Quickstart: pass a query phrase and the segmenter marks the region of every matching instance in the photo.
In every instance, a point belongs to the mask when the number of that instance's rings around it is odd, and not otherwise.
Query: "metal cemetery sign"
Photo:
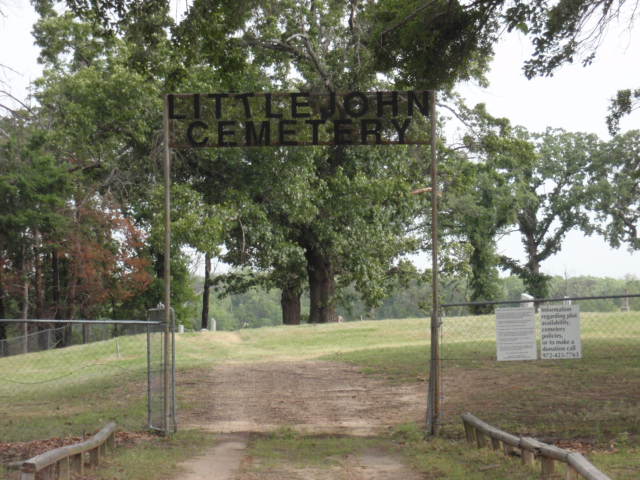
[[[208,93],[175,94],[167,96],[170,148],[264,147],[269,146],[418,144],[425,144],[424,123],[420,129],[417,125],[419,118],[429,117],[433,100],[432,91],[404,91],[364,92],[355,91],[343,93],[326,93],[318,94],[306,92],[280,93]]]

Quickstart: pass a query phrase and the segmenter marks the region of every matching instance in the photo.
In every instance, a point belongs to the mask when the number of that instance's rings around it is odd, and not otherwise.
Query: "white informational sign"
[[[548,306],[541,308],[541,359],[578,359],[582,357],[581,352],[580,314],[578,305],[565,305],[561,306]]]
[[[502,308],[496,310],[496,322],[497,356],[497,361],[530,360],[537,360],[537,354],[536,336],[535,319],[535,312],[533,307],[519,307],[517,308]]]

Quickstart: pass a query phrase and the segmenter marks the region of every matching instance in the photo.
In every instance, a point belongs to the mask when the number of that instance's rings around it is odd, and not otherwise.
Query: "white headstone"
[[[526,302],[521,302],[520,305],[522,307],[533,308],[534,306],[534,302],[533,304],[534,297],[530,295],[527,293],[522,293],[521,296],[521,300]]]

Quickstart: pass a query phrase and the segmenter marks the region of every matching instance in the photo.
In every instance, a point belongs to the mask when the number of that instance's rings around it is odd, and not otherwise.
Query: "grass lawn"
[[[430,464],[442,463],[447,470],[447,457],[460,457],[461,428],[459,414],[468,411],[510,433],[531,435],[544,440],[563,440],[580,442],[594,451],[588,455],[613,478],[637,479],[640,438],[640,318],[637,313],[582,313],[583,360],[515,362],[495,362],[495,325],[492,316],[446,318],[443,333],[444,438],[427,444],[407,433],[405,450],[416,466],[427,459]],[[0,359],[0,442],[15,442],[94,431],[108,421],[115,420],[126,430],[143,430],[146,423],[146,337],[139,335],[59,350]],[[301,359],[323,359],[346,362],[357,366],[366,374],[376,376],[394,384],[425,382],[428,376],[429,340],[428,325],[426,319],[408,319],[290,327],[273,327],[235,332],[187,333],[176,337],[178,370],[191,373],[225,362],[295,361]],[[459,478],[476,478],[469,474],[476,462],[500,463],[506,460],[489,452],[479,452],[461,462],[471,465]],[[485,478],[500,478],[498,467]],[[265,443],[282,439],[266,438]]]
[[[155,437],[150,441],[142,442],[134,446],[117,449],[115,455],[106,457],[102,467],[92,472],[92,480],[156,480],[164,478],[169,478],[180,473],[181,469],[178,464],[192,457],[214,442],[214,438],[212,434],[195,430],[180,431],[180,432],[169,438]]]
[[[281,431],[271,434],[254,436],[250,444],[249,453],[253,461],[249,473],[255,475],[249,478],[261,478],[260,475],[273,474],[282,471],[282,466],[297,468],[299,472],[305,472],[309,478],[352,478],[339,475],[350,471],[344,467],[352,457],[372,450],[383,453],[389,453],[402,458],[418,472],[426,474],[425,478],[459,480],[535,480],[539,478],[539,473],[522,465],[519,459],[503,458],[488,450],[469,449],[464,443],[446,438],[424,440],[423,434],[415,424],[400,425],[390,436],[383,438],[343,437],[335,436],[302,436],[290,431]],[[340,465],[344,466],[342,470],[335,468]],[[271,475],[264,478],[276,478]]]

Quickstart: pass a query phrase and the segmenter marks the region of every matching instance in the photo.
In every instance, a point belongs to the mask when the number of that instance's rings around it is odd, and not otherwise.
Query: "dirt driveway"
[[[196,427],[216,432],[261,432],[272,431],[280,427],[288,427],[303,433],[324,433],[368,436],[380,434],[403,422],[420,421],[424,418],[426,407],[426,383],[394,385],[361,373],[357,367],[335,362],[309,361],[283,362],[221,365],[205,372],[201,371],[178,377],[177,383],[179,395],[189,399],[189,404],[177,420],[183,428]]]
[[[181,428],[199,428],[220,433],[218,443],[203,455],[182,465],[187,472],[175,480],[259,480],[398,480],[419,480],[425,477],[409,468],[396,452],[374,449],[342,458],[328,466],[313,467],[282,463],[265,468],[260,465],[260,459],[252,458],[245,451],[252,438],[247,432],[269,432],[285,427],[306,434],[334,434],[356,436],[372,436],[384,434],[399,423],[422,420],[426,407],[426,383],[420,381],[410,385],[392,385],[382,380],[361,374],[357,367],[335,362],[309,361],[241,364],[224,364],[207,371],[199,371],[178,377],[178,391],[181,397],[189,400],[178,419]]]

